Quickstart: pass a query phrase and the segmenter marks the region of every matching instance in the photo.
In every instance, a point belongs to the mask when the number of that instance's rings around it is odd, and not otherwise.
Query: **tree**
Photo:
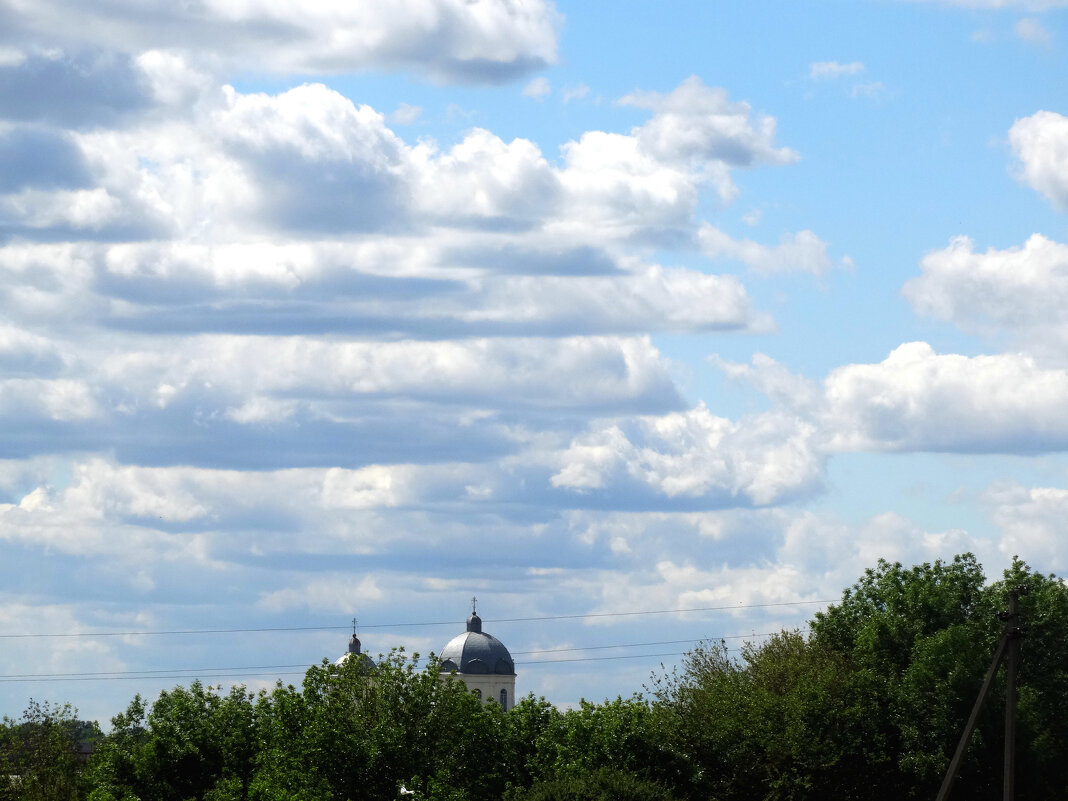
[[[0,726],[0,798],[4,801],[62,801],[78,799],[81,795],[83,784],[82,769],[83,761],[79,753],[79,743],[93,742],[102,736],[95,724],[77,720],[76,711],[68,704],[43,703],[31,699],[21,719],[17,721],[5,717]]]
[[[1021,599],[1022,618],[1030,633],[1024,641],[1020,680],[1017,788],[1018,799],[1058,797],[1068,785],[1068,766],[1062,756],[1068,746],[1068,589],[1057,577],[1037,575],[1017,559],[1001,581],[986,585],[982,567],[967,553],[950,561],[906,567],[881,561],[844,592],[841,602],[816,615],[809,639],[790,631],[744,648],[740,660],[730,660],[723,645],[704,644],[690,654],[679,673],[664,677],[655,685],[658,707],[669,720],[675,748],[692,765],[692,796],[725,799],[794,799],[817,798],[892,799],[934,798],[1004,626],[997,617],[1011,587],[1027,584],[1032,592]],[[1001,792],[1003,682],[984,711],[953,793],[961,798],[996,800]]]
[[[519,801],[674,801],[674,797],[667,788],[630,773],[607,767],[602,767],[591,772],[568,775],[555,779],[537,783],[529,790],[518,796]]]
[[[184,801],[191,798],[224,801],[243,799],[251,775],[255,750],[255,722],[252,696],[238,685],[222,696],[220,688],[204,686],[195,680],[188,688],[179,687],[162,692],[149,711],[140,696],[135,697],[126,712],[112,719],[113,729],[93,759],[90,776],[93,786],[90,801],[123,801],[136,798],[150,798],[162,801]]]
[[[506,781],[504,711],[494,704],[484,705],[458,681],[440,682],[437,660],[432,658],[424,669],[417,669],[418,657],[396,651],[384,658],[372,673],[351,659],[338,666],[325,663],[308,670],[301,690],[280,687],[260,699],[258,713],[261,739],[250,799],[301,799],[394,798],[402,785],[422,798],[478,800],[502,798]]]

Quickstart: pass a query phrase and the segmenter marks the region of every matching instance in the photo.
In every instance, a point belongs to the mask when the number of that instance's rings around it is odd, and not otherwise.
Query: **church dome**
[[[482,631],[480,618],[473,612],[467,623],[467,630],[449,641],[440,653],[441,672],[445,673],[515,675],[514,663],[508,650],[500,640]]]
[[[374,670],[376,666],[373,660],[361,651],[361,642],[354,632],[348,643],[347,652],[335,661],[335,665],[339,666],[351,659],[359,659],[367,669]]]

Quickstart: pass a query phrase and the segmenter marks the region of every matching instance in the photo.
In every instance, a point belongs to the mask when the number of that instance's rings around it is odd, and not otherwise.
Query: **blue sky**
[[[697,639],[727,637],[730,644],[804,622],[879,558],[915,563],[974,551],[994,578],[1016,553],[1044,572],[1068,570],[1060,525],[1068,508],[1068,139],[1065,1],[685,3],[416,0],[284,5],[258,0],[87,3],[0,1],[0,635],[0,711],[17,716],[30,697],[69,701],[102,723],[129,701],[196,676],[263,688],[345,648],[348,620],[359,617],[365,651],[437,650],[455,633],[476,594],[485,623],[516,655],[519,689],[565,704],[632,693]]]

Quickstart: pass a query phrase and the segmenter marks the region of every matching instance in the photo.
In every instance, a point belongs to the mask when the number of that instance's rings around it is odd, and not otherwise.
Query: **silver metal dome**
[[[462,674],[482,674],[515,675],[514,663],[508,650],[497,638],[481,631],[481,619],[473,612],[467,623],[467,631],[450,640],[440,653],[441,665],[441,672],[456,672]]]

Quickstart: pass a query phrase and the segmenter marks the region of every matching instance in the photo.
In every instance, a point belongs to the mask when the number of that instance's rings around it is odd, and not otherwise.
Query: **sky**
[[[343,652],[355,617],[366,653],[437,651],[462,628],[474,595],[486,629],[507,644],[517,662],[517,689],[565,705],[635,693],[700,639],[725,639],[729,648],[805,622],[880,559],[912,564],[974,552],[993,581],[1017,554],[1040,572],[1068,571],[1062,523],[1068,512],[1068,0],[860,0],[738,3],[533,0],[192,0],[0,0],[0,713],[18,717],[30,698],[68,702],[103,725],[133,698],[193,680],[263,689]]]

